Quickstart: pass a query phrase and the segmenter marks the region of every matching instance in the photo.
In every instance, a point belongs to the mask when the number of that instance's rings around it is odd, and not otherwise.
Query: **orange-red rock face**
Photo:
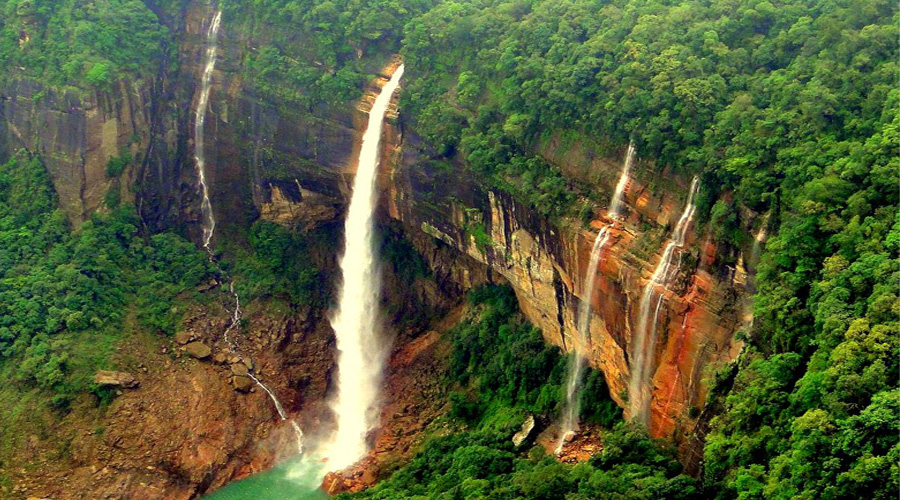
[[[570,351],[578,340],[576,325],[581,298],[587,286],[595,287],[589,338],[590,363],[604,373],[614,399],[626,408],[632,336],[636,330],[641,289],[649,279],[685,203],[688,183],[678,180],[659,181],[650,165],[639,163],[626,191],[626,220],[613,228],[610,240],[603,252],[595,284],[583,283],[594,240],[599,229],[611,221],[597,219],[588,230],[571,220],[556,226],[503,193],[491,191],[460,178],[460,174],[434,171],[418,161],[413,153],[405,150],[402,164],[392,171],[387,213],[402,222],[409,232],[423,232],[465,255],[451,264],[439,264],[462,269],[442,271],[446,276],[466,276],[464,269],[480,263],[507,280],[515,289],[523,312],[543,331],[546,340]],[[711,376],[718,366],[735,358],[741,346],[731,339],[741,324],[740,300],[743,285],[733,283],[733,274],[716,262],[717,244],[703,237],[703,228],[691,226],[686,246],[675,255],[676,269],[657,318],[660,339],[652,348],[650,432],[655,436],[679,437],[688,434],[696,423],[691,416],[704,406]],[[620,163],[607,157],[577,171],[597,170],[595,177],[609,180],[607,192],[611,192]],[[477,244],[472,228],[482,224],[490,238],[490,246]],[[565,161],[564,155],[549,160]]]

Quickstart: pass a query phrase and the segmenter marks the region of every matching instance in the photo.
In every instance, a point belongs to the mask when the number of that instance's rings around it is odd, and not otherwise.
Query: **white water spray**
[[[608,211],[609,218],[618,218],[621,214],[625,189],[630,178],[630,170],[634,159],[635,151],[635,147],[633,141],[628,146],[622,172],[617,183]]]
[[[338,351],[337,394],[330,404],[337,420],[337,429],[327,454],[330,468],[336,470],[345,468],[355,463],[367,453],[366,435],[377,425],[378,415],[377,404],[385,352],[379,336],[378,319],[378,307],[380,286],[380,270],[375,250],[374,215],[377,198],[375,188],[383,121],[393,94],[398,87],[405,67],[400,65],[377,97],[369,114],[369,122],[364,136],[350,204],[345,224],[345,248],[340,260],[340,267],[343,279],[339,294],[338,309],[331,322],[336,338]]]
[[[216,222],[209,196],[209,191],[205,168],[205,147],[204,138],[206,113],[208,109],[212,77],[215,67],[217,55],[217,42],[222,12],[217,10],[207,32],[207,46],[204,65],[204,69],[201,80],[201,92],[195,112],[195,127],[194,134],[196,166],[200,183],[202,198],[201,206],[203,237],[203,247],[210,253],[212,252],[210,245],[215,228]]]
[[[650,390],[649,385],[658,333],[657,322],[659,312],[665,295],[657,291],[657,287],[662,285],[663,291],[667,290],[670,274],[671,263],[676,249],[683,247],[687,229],[693,219],[695,208],[694,199],[699,187],[699,180],[696,176],[692,182],[685,208],[663,253],[662,257],[650,279],[644,287],[640,302],[637,329],[634,333],[631,345],[630,354],[631,363],[629,385],[629,412],[632,419],[648,426],[649,418]]]
[[[594,286],[602,251],[610,237],[609,226],[605,226],[599,231],[592,248],[591,257],[585,273],[583,296],[580,306],[577,328],[578,332],[578,341],[575,345],[574,360],[570,363],[567,382],[566,401],[560,428],[560,435],[555,452],[558,456],[562,451],[566,441],[573,435],[577,428],[580,411],[580,394],[585,366],[586,351],[590,337],[589,333]],[[634,158],[635,150],[632,142],[628,148],[622,171],[611,201],[607,215],[611,219],[618,219],[620,215],[625,188],[629,179],[630,169]]]

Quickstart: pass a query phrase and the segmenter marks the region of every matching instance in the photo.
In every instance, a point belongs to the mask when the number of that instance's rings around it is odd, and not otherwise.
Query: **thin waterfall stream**
[[[580,410],[580,401],[582,382],[590,336],[591,305],[593,300],[594,288],[602,251],[610,237],[609,228],[621,215],[624,194],[629,178],[631,166],[635,156],[635,148],[632,141],[628,147],[622,170],[607,213],[608,218],[612,221],[610,225],[605,226],[599,231],[592,248],[590,260],[585,272],[585,276],[577,326],[578,341],[575,345],[574,359],[570,362],[566,390],[566,402],[560,427],[559,441],[555,450],[557,456],[561,453],[565,444],[574,434],[577,429]]]
[[[195,145],[195,159],[202,196],[201,208],[203,237],[203,246],[212,258],[211,242],[215,230],[216,222],[209,195],[209,188],[205,168],[206,164],[205,149],[205,128],[206,114],[208,110],[212,77],[217,59],[218,42],[218,35],[221,25],[222,14],[221,10],[216,12],[207,31],[207,46],[205,55],[204,68],[201,80],[201,90],[195,113],[194,141]]]
[[[691,184],[686,205],[664,250],[661,258],[650,279],[643,288],[639,309],[637,328],[630,343],[629,407],[630,418],[645,425],[649,423],[650,390],[648,386],[652,375],[651,368],[654,363],[655,352],[658,334],[657,320],[671,276],[670,268],[675,251],[683,247],[687,229],[691,223],[696,209],[694,199],[699,188],[699,179],[695,176]],[[663,287],[663,292],[658,291],[657,287]]]
[[[195,147],[195,159],[202,197],[201,206],[201,223],[203,234],[203,247],[209,255],[209,260],[215,264],[220,275],[223,274],[213,251],[212,242],[216,226],[216,221],[209,193],[209,187],[206,172],[205,139],[205,129],[206,115],[208,111],[212,79],[217,59],[218,47],[217,43],[222,19],[222,11],[218,10],[214,15],[206,34],[207,40],[200,93],[195,112],[194,143]],[[235,305],[223,335],[226,344],[231,352],[243,359],[230,335],[235,328],[239,327],[242,314],[239,297],[233,279],[229,286],[229,292],[233,297]],[[290,421],[295,434],[299,453],[303,452],[303,434],[298,424],[288,418],[281,403],[274,393],[248,370],[248,375],[271,399],[282,421]]]
[[[337,310],[331,321],[337,344],[337,392],[330,405],[338,423],[327,453],[330,469],[339,470],[352,465],[368,452],[367,435],[378,424],[378,402],[386,348],[379,334],[379,316],[380,268],[375,248],[375,224],[374,217],[377,200],[376,182],[383,122],[392,97],[397,89],[405,67],[400,65],[378,95],[369,114],[369,120],[363,139],[350,203],[345,223],[345,247],[340,259],[341,282]]]

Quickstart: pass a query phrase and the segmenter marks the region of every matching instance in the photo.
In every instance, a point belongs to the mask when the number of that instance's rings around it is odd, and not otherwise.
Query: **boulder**
[[[186,345],[185,349],[189,355],[195,358],[200,359],[205,359],[211,355],[211,348],[202,342],[196,341],[197,342],[192,342]]]
[[[523,424],[520,430],[512,437],[512,441],[514,446],[518,447],[530,437],[535,427],[535,420],[533,415],[529,415]]]
[[[214,355],[213,356],[213,362],[217,364],[225,364],[227,361],[227,356],[224,352],[219,352]]]
[[[95,373],[94,380],[98,385],[125,388],[132,388],[137,387],[139,383],[132,374],[126,372],[101,370]]]
[[[248,369],[246,365],[242,363],[231,364],[231,371],[233,375],[243,377],[247,377],[248,373]]]
[[[329,472],[325,477],[320,488],[326,492],[330,496],[349,491],[350,484],[348,480],[343,477],[339,472]]]
[[[184,345],[190,342],[193,338],[193,333],[188,330],[181,330],[176,332],[174,336],[175,342],[180,345]]]
[[[246,393],[249,392],[253,385],[253,380],[246,376],[233,376],[232,380],[235,390]]]

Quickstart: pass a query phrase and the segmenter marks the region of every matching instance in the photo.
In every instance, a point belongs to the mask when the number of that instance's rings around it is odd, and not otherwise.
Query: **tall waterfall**
[[[377,198],[375,188],[383,121],[393,94],[399,85],[404,69],[401,64],[376,99],[370,112],[368,125],[364,135],[349,209],[345,224],[345,246],[340,265],[343,280],[340,287],[338,309],[331,321],[336,336],[338,352],[337,393],[331,404],[337,420],[337,426],[331,447],[327,452],[330,467],[334,470],[346,468],[362,458],[367,451],[366,434],[378,424],[378,401],[382,367],[386,353],[379,336],[378,311],[380,280],[380,268],[375,250],[374,215]]]
[[[201,91],[195,113],[195,127],[194,134],[196,167],[198,171],[202,197],[201,207],[203,236],[203,245],[207,252],[212,252],[210,245],[215,228],[216,222],[209,196],[209,191],[205,168],[206,164],[204,136],[205,128],[205,119],[209,102],[212,75],[215,68],[217,52],[217,42],[221,21],[222,11],[217,11],[207,31],[207,46],[201,83]]]
[[[637,328],[632,338],[630,354],[631,363],[629,385],[629,412],[632,419],[647,425],[649,421],[650,390],[649,385],[652,374],[651,369],[653,365],[658,333],[657,319],[665,295],[656,289],[661,286],[663,291],[667,290],[670,278],[670,269],[675,250],[683,247],[687,229],[693,218],[695,210],[694,198],[699,187],[699,180],[696,176],[691,184],[688,198],[683,212],[663,253],[662,257],[650,279],[644,287],[640,301]]]
[[[577,326],[578,332],[578,341],[575,346],[575,353],[573,361],[569,365],[569,370],[566,389],[566,403],[561,424],[559,441],[555,450],[557,454],[561,453],[566,440],[575,432],[580,412],[580,395],[585,364],[585,358],[590,353],[584,352],[589,344],[590,334],[591,305],[593,299],[594,285],[602,252],[610,236],[609,225],[603,227],[599,232],[594,242],[589,263],[585,271],[583,296],[580,306]],[[607,213],[607,217],[614,220],[620,217],[624,192],[629,178],[630,170],[634,157],[635,149],[632,141],[628,147],[623,167]]]

